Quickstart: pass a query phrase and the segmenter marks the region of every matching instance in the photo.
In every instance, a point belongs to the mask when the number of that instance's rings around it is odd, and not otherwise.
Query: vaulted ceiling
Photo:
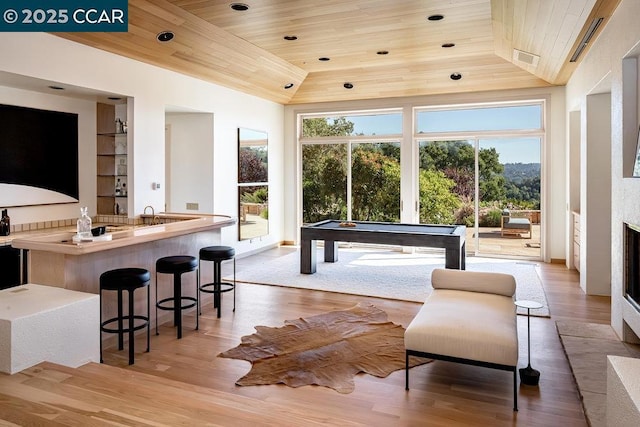
[[[284,104],[380,98],[564,85],[588,49],[589,43],[575,62],[570,61],[585,35],[597,18],[603,18],[593,35],[591,43],[606,24],[620,0],[243,0],[237,3],[227,0],[129,0],[129,31],[125,33],[56,33],[61,37],[268,99]],[[173,40],[164,43],[157,40],[158,33],[173,32]]]

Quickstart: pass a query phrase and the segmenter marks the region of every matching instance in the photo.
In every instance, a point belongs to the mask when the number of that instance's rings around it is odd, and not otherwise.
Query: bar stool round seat
[[[156,335],[159,335],[158,326],[158,309],[170,311],[174,311],[174,324],[177,329],[177,339],[182,338],[182,311],[193,307],[197,307],[199,299],[198,296],[198,282],[196,279],[196,297],[182,296],[182,274],[198,270],[198,261],[195,257],[186,255],[172,256],[162,257],[156,261]],[[158,300],[158,273],[165,274],[173,274],[173,296]],[[199,327],[197,312],[196,314],[196,331]]]
[[[118,349],[123,350],[124,333],[128,333],[129,359],[129,365],[134,364],[134,332],[147,327],[147,345],[146,352],[150,351],[150,293],[149,288],[150,274],[148,270],[140,268],[121,268],[104,272],[100,276],[100,299],[101,303],[100,318],[100,331],[102,332],[118,334]],[[117,316],[102,321],[102,307],[103,291],[118,291]],[[146,316],[140,314],[136,315],[134,311],[134,290],[147,287],[147,311]],[[128,313],[123,315],[123,294],[126,290],[128,294]],[[102,339],[100,339],[100,361],[103,362],[102,353]]]
[[[227,246],[210,246],[199,249],[199,262],[204,261],[211,261],[214,263],[213,270],[213,282],[199,285],[199,292],[210,293],[214,295],[214,308],[217,308],[217,317],[221,318],[221,297],[222,293],[228,292],[233,290],[234,296],[233,310],[235,313],[235,248]],[[232,258],[234,262],[234,276],[233,283],[227,282],[222,282],[221,275],[221,267],[222,261],[231,260]],[[200,276],[203,270],[200,269]],[[201,307],[199,311],[201,315]]]

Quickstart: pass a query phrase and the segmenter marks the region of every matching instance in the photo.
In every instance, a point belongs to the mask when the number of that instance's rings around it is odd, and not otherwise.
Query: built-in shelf
[[[113,105],[98,103],[97,110],[97,215],[104,215],[114,214],[126,216],[128,204],[127,196],[129,190],[127,186],[128,167],[127,156],[127,132],[116,132],[116,118],[126,122],[126,117],[116,116],[116,107]],[[116,194],[117,187],[123,194]]]

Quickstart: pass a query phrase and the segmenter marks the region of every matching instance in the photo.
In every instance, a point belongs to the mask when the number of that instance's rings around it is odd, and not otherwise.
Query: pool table
[[[301,241],[300,272],[304,274],[313,274],[316,270],[317,240],[324,240],[324,262],[338,262],[338,242],[351,242],[441,248],[445,248],[445,268],[460,269],[465,269],[465,241],[466,227],[462,225],[440,225],[379,222],[352,221],[343,226],[345,222],[338,220],[326,220],[301,227]]]

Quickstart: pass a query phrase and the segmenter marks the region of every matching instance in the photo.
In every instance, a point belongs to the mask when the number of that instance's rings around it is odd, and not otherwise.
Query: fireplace
[[[625,244],[624,274],[625,292],[625,298],[640,312],[640,226],[628,224],[625,224],[624,244]]]

